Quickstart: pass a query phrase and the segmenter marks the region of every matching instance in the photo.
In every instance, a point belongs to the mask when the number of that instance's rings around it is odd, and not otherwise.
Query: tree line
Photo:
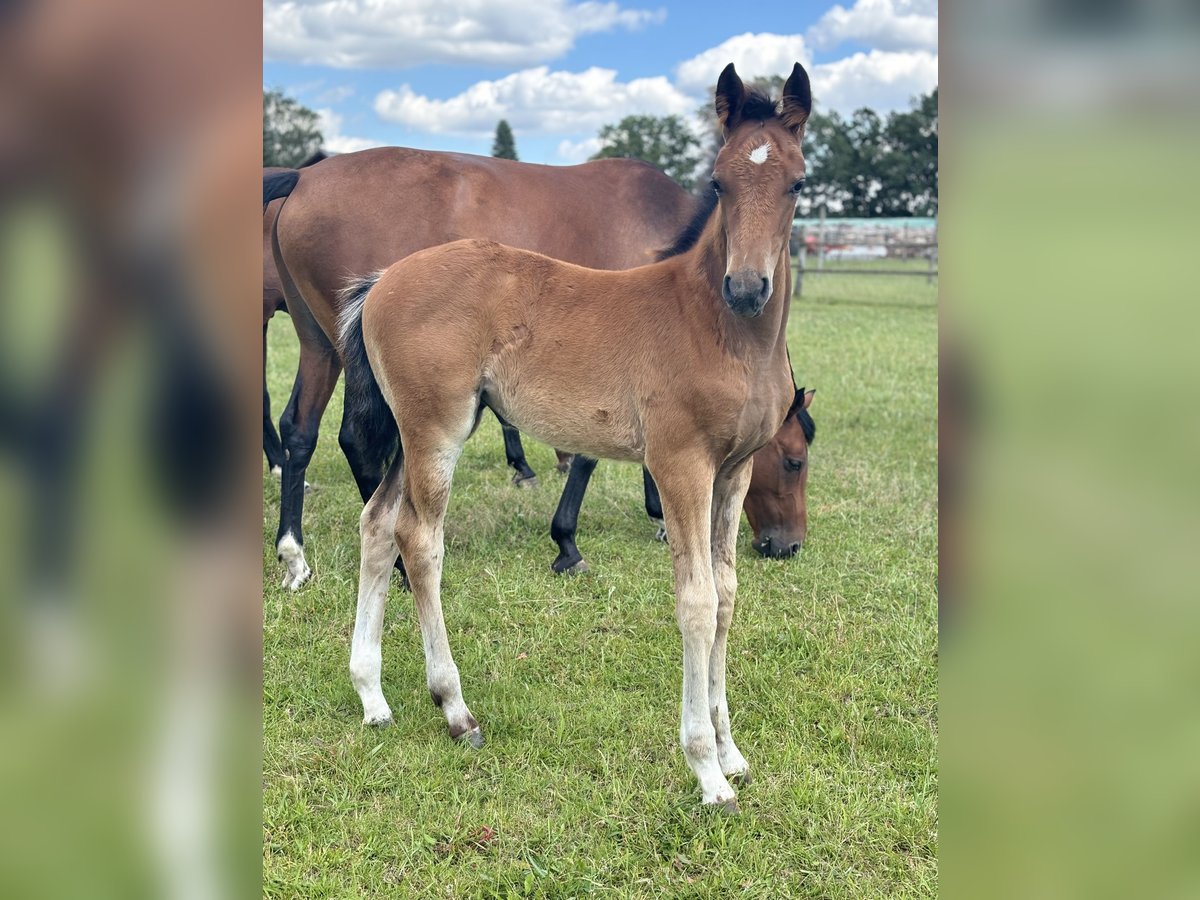
[[[938,215],[938,89],[932,91],[913,99],[910,109],[883,115],[864,107],[845,117],[835,111],[813,114],[806,128],[804,151],[808,167],[807,182],[798,208],[802,214],[814,214],[822,205],[833,214],[864,217]],[[721,141],[711,101],[698,111],[704,123],[702,135],[697,135],[680,116],[631,115],[599,129],[600,149],[591,158],[637,158],[655,165],[688,190],[704,186]],[[317,114],[276,89],[264,93],[263,165],[295,166],[320,148],[322,141]],[[515,137],[507,120],[497,124],[491,156],[518,160]],[[782,88],[782,78],[757,79],[754,83],[776,96]]]

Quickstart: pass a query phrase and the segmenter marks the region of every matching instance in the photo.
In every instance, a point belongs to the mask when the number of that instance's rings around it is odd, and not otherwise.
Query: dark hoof
[[[726,816],[733,816],[740,814],[740,808],[735,797],[724,801],[705,805]]]
[[[476,727],[457,736],[454,739],[459,742],[465,743],[477,750],[482,748],[485,742],[481,728],[477,725]]]
[[[539,482],[536,475],[524,476],[520,474],[515,474],[511,482],[518,487],[524,489],[531,489],[539,486]]]
[[[748,770],[744,772],[726,774],[727,778],[732,785],[739,786],[749,786],[752,782],[752,778],[751,774]]]
[[[552,565],[552,571],[557,574],[565,574],[569,575],[582,574],[589,572],[590,568],[584,559],[581,558],[573,563],[563,560],[556,560]]]

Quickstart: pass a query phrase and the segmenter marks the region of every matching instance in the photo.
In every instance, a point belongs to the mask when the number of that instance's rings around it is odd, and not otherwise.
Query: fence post
[[[931,286],[934,282],[933,275],[937,253],[937,227],[936,223],[933,232],[933,243],[927,254],[928,263],[927,284]]]
[[[825,229],[826,207],[823,201],[819,208],[818,243],[818,251],[817,270],[822,271],[825,254]]]
[[[801,225],[799,231],[799,243],[797,257],[797,274],[793,292],[793,296],[797,297],[802,296],[802,285],[806,262],[807,251],[806,236],[806,229],[804,225]]]

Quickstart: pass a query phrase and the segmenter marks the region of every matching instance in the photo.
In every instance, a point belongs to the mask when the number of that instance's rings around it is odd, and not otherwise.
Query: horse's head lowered
[[[794,400],[783,425],[772,440],[754,455],[751,485],[745,501],[745,510],[754,535],[752,547],[763,556],[780,558],[793,556],[803,545],[807,532],[806,487],[808,472],[808,449],[815,435],[815,425],[808,411],[816,390],[800,388],[795,393]]]
[[[722,296],[734,314],[751,318],[761,314],[773,290],[772,279],[789,235],[797,199],[805,177],[805,163],[801,150],[804,127],[811,110],[811,88],[806,70],[797,62],[777,104],[759,90],[746,89],[731,63],[723,70],[716,88],[715,107],[725,140],[713,167],[712,188],[717,193],[719,210],[726,237],[726,268],[722,285]]]

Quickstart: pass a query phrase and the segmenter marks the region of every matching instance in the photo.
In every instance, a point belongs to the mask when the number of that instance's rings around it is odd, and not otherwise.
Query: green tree
[[[881,161],[881,178],[887,189],[882,215],[905,215],[936,216],[938,211],[938,91],[936,87],[930,93],[916,98],[912,110],[890,114],[883,133],[885,152]]]
[[[502,119],[497,126],[491,153],[491,157],[513,160],[518,160],[513,132],[506,120]]]
[[[619,123],[602,126],[599,133],[602,148],[590,159],[615,158],[631,158],[643,160],[659,168],[687,190],[694,185],[696,167],[700,159],[700,141],[687,126],[681,117],[674,115],[663,117],[636,115],[624,117]]]
[[[278,89],[273,89],[263,94],[263,165],[293,167],[319,151],[323,143],[323,136],[318,126],[318,115]]]

